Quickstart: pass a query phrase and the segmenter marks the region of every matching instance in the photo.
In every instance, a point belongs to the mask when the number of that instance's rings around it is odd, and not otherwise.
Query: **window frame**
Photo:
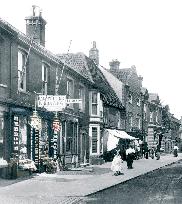
[[[67,77],[66,84],[66,93],[67,99],[74,99],[74,79],[70,77]],[[67,103],[67,107],[73,109],[73,103],[69,103],[68,105]],[[72,83],[72,89],[71,87],[69,91],[69,81],[70,82]],[[69,92],[72,94],[70,96]],[[71,90],[71,92],[70,91]]]
[[[21,48],[18,48],[18,71],[17,69],[18,73],[18,90],[24,92],[26,92],[27,84],[27,67],[28,61],[27,56],[28,58],[27,51]],[[19,54],[21,54],[21,59],[22,63],[20,64],[19,65],[20,61]],[[23,88],[21,87],[21,83],[23,83]],[[24,66],[25,67],[24,74],[23,72]],[[23,73],[23,76],[20,75]],[[23,78],[21,81],[22,76]]]
[[[85,112],[85,86],[81,84],[79,84],[78,94],[78,98],[83,100],[82,101],[80,104],[79,102],[79,111],[84,112]]]
[[[94,90],[92,90],[90,94],[90,105],[91,103],[90,110],[91,111],[90,114],[92,116],[99,116],[100,112],[99,110],[99,106],[100,96],[98,91]],[[96,114],[93,114],[93,106],[96,106]],[[96,102],[93,101],[93,94],[96,94]]]
[[[42,82],[42,93],[43,95],[47,95],[48,91],[48,81],[49,73],[50,65],[44,61],[42,61],[42,68],[41,72],[42,76],[41,80]],[[46,76],[45,74],[46,71]]]
[[[100,138],[101,137],[100,133],[101,135],[100,130],[100,125],[98,124],[91,124],[89,127],[90,142],[90,155],[99,155],[101,151],[101,146],[100,148],[101,143]],[[93,131],[93,128],[96,128],[97,132],[96,147],[96,152],[93,152],[93,133],[92,135]]]
[[[133,102],[133,97],[131,93],[129,93],[128,97],[128,101],[131,105]]]

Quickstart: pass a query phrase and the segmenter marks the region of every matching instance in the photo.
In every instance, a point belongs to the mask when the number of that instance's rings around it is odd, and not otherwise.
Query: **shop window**
[[[73,99],[74,97],[74,83],[72,79],[68,79],[67,82],[67,99]],[[68,106],[66,107],[73,108],[73,103],[70,103],[66,105]]]
[[[80,85],[79,88],[79,99],[82,99],[82,101],[83,102],[79,103],[79,110],[83,112],[84,112],[85,108],[85,88],[84,87]]]
[[[18,90],[21,91],[26,91],[26,79],[27,63],[27,56],[25,52],[21,50],[19,50],[18,53]]]
[[[27,118],[22,116],[20,116],[19,119],[19,145],[20,159],[24,159],[27,158]]]
[[[97,96],[98,98],[98,93],[96,92],[92,92],[91,103],[91,114],[94,115],[98,115],[98,99]]]
[[[0,158],[3,158],[3,148],[4,144],[3,144],[4,130],[4,121],[2,117],[0,117]]]
[[[48,74],[49,66],[47,64],[43,63],[42,66],[42,93],[43,95],[47,95],[47,91],[48,81]]]

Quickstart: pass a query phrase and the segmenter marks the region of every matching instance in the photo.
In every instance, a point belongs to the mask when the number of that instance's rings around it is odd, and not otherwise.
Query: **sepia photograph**
[[[182,1],[178,0],[61,0],[19,0],[13,1],[1,1],[0,12],[0,204],[182,204],[182,110],[181,106],[182,56]]]

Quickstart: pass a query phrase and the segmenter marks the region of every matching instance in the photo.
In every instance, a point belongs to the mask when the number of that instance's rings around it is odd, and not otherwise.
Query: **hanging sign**
[[[41,130],[42,126],[41,121],[41,119],[38,115],[36,111],[34,111],[33,114],[34,115],[30,117],[30,121],[31,119],[30,123],[31,127],[36,129],[37,130]]]
[[[61,128],[59,119],[54,119],[53,124],[53,130],[57,132],[60,131],[60,127]]]
[[[14,148],[13,146],[14,153],[18,153],[19,147],[19,117],[18,116],[14,116],[13,123],[14,121],[13,134],[13,140]]]

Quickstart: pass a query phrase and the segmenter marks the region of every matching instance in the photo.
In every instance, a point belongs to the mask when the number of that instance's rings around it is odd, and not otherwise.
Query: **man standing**
[[[128,149],[126,151],[126,157],[127,165],[128,169],[132,169],[133,167],[132,166],[134,158],[135,151],[131,145],[130,145]]]

